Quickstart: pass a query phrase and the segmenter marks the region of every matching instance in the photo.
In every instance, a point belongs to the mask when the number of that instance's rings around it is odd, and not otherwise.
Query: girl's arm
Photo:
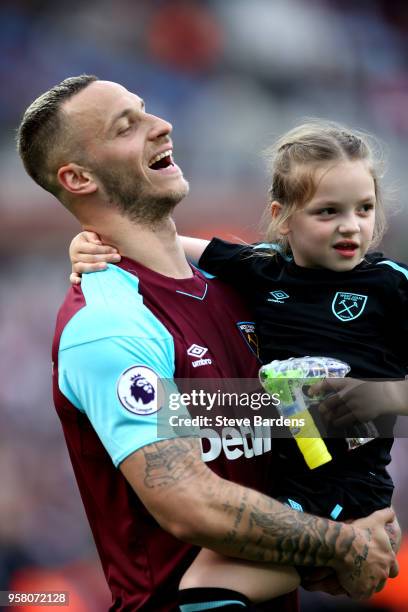
[[[195,265],[198,264],[199,260],[205,249],[209,243],[209,240],[184,236],[179,236],[185,253],[188,260]]]
[[[99,237],[95,232],[87,231],[83,231],[74,237],[69,248],[69,254],[72,265],[72,270],[69,281],[73,284],[80,284],[82,273],[95,272],[105,269],[108,263],[116,263],[120,261],[121,257],[116,248],[102,243]],[[194,264],[197,264],[209,241],[192,237],[180,236],[181,242],[187,258]]]

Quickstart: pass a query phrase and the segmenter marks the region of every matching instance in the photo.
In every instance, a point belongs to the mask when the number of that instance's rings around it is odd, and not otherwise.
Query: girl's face
[[[376,198],[374,180],[365,161],[343,161],[332,165],[325,165],[318,168],[315,177],[317,188],[312,198],[301,208],[295,211],[282,225],[280,229],[281,233],[287,236],[296,265],[309,268],[324,268],[336,271],[346,271],[351,270],[362,261],[372,240],[374,231]]]

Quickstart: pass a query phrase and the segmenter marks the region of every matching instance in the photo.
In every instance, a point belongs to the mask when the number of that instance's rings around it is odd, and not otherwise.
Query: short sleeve
[[[85,412],[106,449],[116,466],[134,451],[148,444],[171,437],[165,423],[160,420],[166,418],[164,402],[167,393],[161,387],[169,384],[173,377],[173,371],[171,361],[172,347],[131,337],[110,337],[70,347],[59,352],[59,387],[62,392],[79,411]]]
[[[217,238],[213,238],[204,251],[199,261],[199,267],[212,274],[222,280],[234,286],[240,290],[253,288],[256,279],[260,269],[269,263],[270,258],[265,257],[255,250],[253,246],[230,243]]]

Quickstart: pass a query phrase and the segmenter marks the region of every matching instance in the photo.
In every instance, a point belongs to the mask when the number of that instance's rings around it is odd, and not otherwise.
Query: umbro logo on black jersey
[[[270,293],[271,297],[266,301],[270,302],[279,303],[284,303],[284,299],[285,300],[290,297],[289,296],[285,291],[279,290],[275,290],[277,291],[271,291]]]

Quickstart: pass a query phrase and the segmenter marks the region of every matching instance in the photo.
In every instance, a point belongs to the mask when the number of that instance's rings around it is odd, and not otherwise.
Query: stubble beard
[[[183,179],[183,185],[179,190],[168,191],[164,194],[159,192],[150,191],[143,185],[137,184],[133,176],[129,177],[124,174],[119,173],[105,169],[98,168],[97,173],[99,179],[110,203],[115,206],[128,218],[133,222],[150,227],[155,226],[170,216],[176,205],[188,194],[189,188],[188,182]]]

